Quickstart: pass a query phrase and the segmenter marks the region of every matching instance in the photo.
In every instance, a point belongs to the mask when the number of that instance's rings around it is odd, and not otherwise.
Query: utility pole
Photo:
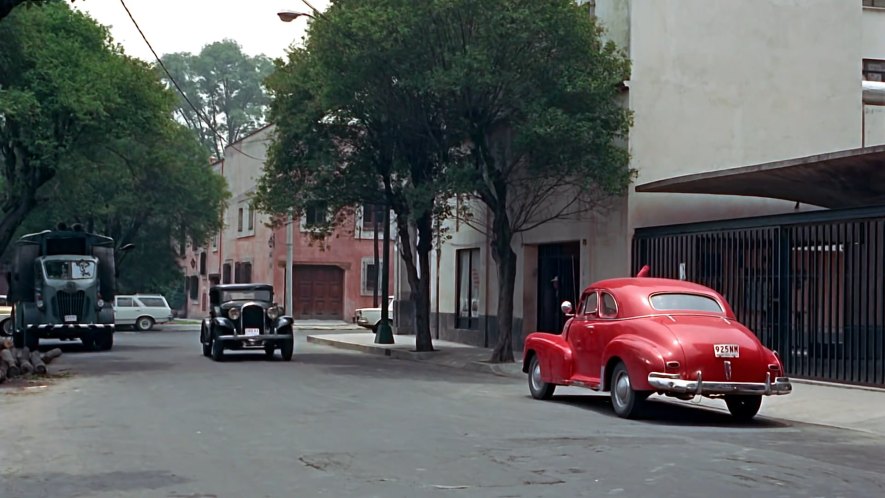
[[[293,217],[290,209],[287,217],[286,232],[286,242],[287,246],[285,274],[285,293],[286,297],[285,306],[285,312],[287,315],[294,316],[293,301]]]
[[[389,256],[390,236],[390,207],[386,200],[384,204],[383,239],[383,257],[381,281],[383,299],[381,309],[381,322],[378,327],[374,342],[378,344],[394,344],[394,338],[390,324],[389,309],[389,268],[390,260]]]

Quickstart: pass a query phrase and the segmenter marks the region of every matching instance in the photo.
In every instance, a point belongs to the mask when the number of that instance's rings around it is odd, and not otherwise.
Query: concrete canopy
[[[885,145],[842,151],[774,162],[688,175],[641,184],[636,187],[636,192],[664,192],[751,196],[786,200],[828,208],[842,208],[885,205]]]

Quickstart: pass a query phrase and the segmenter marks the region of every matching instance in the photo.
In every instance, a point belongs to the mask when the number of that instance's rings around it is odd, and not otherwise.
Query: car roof
[[[273,291],[273,286],[269,284],[262,284],[242,283],[237,284],[222,284],[216,285],[211,287],[210,290],[224,291],[229,290],[268,290]]]
[[[651,294],[666,293],[687,293],[704,295],[713,298],[723,307],[725,316],[734,318],[734,313],[726,299],[716,291],[706,286],[692,282],[681,280],[661,278],[641,277],[633,277],[629,278],[618,278],[603,280],[593,283],[584,290],[585,293],[592,289],[598,289],[611,291],[619,304],[619,316],[639,316],[651,314],[673,314],[668,311],[657,310],[652,307],[648,298]]]

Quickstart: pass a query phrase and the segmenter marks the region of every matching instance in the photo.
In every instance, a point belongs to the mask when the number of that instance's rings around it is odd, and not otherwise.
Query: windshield
[[[666,293],[653,295],[650,299],[652,307],[656,310],[665,311],[697,311],[722,313],[723,310],[717,301],[711,297],[695,294]]]
[[[272,301],[272,292],[268,290],[258,289],[249,290],[223,291],[221,295],[221,302],[234,301],[264,301],[268,302]]]
[[[44,266],[46,278],[50,279],[73,280],[81,280],[94,278],[95,274],[96,265],[93,261],[85,260],[53,260],[44,262]]]

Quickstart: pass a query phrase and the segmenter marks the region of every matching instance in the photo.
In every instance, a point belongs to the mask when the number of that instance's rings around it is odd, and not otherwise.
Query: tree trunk
[[[8,366],[8,371],[7,373],[9,377],[13,377],[19,375],[20,371],[17,365],[17,363],[13,355],[10,350],[5,349],[0,352],[0,361],[4,362]]]
[[[37,351],[31,352],[30,359],[32,365],[33,365],[35,373],[42,375],[47,374],[47,368],[41,357],[41,354]]]
[[[7,376],[8,366],[5,361],[0,360],[0,383],[4,382],[6,380]]]
[[[55,348],[43,354],[42,357],[43,361],[48,364],[49,363],[56,358],[62,355],[62,350],[59,348]]]
[[[513,235],[510,226],[509,218],[506,212],[495,212],[493,226],[492,256],[496,263],[499,288],[496,318],[498,334],[498,340],[489,361],[495,363],[514,362],[512,338],[515,283],[517,256],[511,246]]]
[[[19,366],[23,374],[27,375],[33,372],[34,368],[30,360],[30,350],[26,347],[18,350],[17,353],[18,358]]]
[[[379,210],[374,203],[371,208],[372,209],[373,223],[373,235],[374,265],[376,273],[374,282],[373,283],[373,307],[379,307],[378,297],[379,289],[378,290],[379,276],[381,271],[379,263],[379,249],[378,245],[379,239],[378,234],[379,224],[378,220]],[[386,295],[384,299],[386,302]]]
[[[433,248],[433,236],[432,217],[431,213],[427,213],[416,221],[418,243],[417,248],[420,271],[419,290],[416,302],[416,350],[420,352],[434,351],[430,326],[430,254]]]

